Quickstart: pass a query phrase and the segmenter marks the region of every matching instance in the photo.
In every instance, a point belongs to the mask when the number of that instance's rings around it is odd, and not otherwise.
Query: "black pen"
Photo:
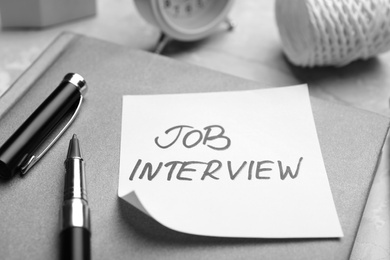
[[[9,179],[17,173],[25,174],[50,148],[72,122],[77,113],[87,89],[86,83],[83,77],[76,73],[67,73],[59,85],[44,101],[8,139],[0,148],[0,179]],[[38,155],[37,149],[52,132],[66,114],[75,104],[79,104],[70,120],[48,146]]]
[[[86,183],[84,163],[81,153],[78,139],[76,135],[73,135],[72,139],[70,140],[67,157],[66,156],[65,165],[66,171],[65,178],[64,199],[60,216],[61,228],[60,238],[61,240],[61,259],[73,260],[90,259],[91,254],[90,249],[91,232],[90,211],[88,204],[86,190]]]

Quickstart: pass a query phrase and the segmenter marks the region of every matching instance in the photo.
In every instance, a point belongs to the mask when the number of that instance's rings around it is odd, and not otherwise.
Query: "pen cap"
[[[63,80],[63,82],[70,83],[77,87],[81,95],[85,95],[87,91],[87,85],[85,79],[80,75],[76,73],[69,73],[67,74],[66,74]]]
[[[82,94],[85,93],[86,87],[84,79],[77,74],[71,73],[66,75],[60,84],[11,136],[0,148],[0,178],[8,179],[17,173],[21,172],[22,168],[33,156],[33,154],[39,146],[54,129],[67,112],[80,100]]]

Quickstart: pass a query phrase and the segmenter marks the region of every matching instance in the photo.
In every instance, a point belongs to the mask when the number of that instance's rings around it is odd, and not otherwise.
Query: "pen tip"
[[[79,141],[76,134],[75,133],[69,143],[68,154],[67,153],[67,158],[82,158],[79,144]]]

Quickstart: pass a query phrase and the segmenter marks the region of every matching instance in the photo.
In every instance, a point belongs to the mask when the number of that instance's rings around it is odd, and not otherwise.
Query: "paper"
[[[152,217],[168,228],[185,233],[208,236],[223,237],[278,238],[342,237],[343,233],[338,218],[327,177],[316,132],[307,86],[301,86],[231,92],[184,94],[123,96],[121,151],[118,196]]]

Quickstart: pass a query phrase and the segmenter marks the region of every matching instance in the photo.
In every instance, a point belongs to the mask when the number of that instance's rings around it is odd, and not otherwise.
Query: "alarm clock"
[[[227,15],[233,5],[233,0],[133,0],[138,11],[146,21],[160,29],[162,33],[156,48],[156,52],[160,52],[167,42],[171,39],[182,41],[192,41],[199,40],[215,32],[218,25],[222,22],[226,22],[230,31],[234,27],[227,17]]]

